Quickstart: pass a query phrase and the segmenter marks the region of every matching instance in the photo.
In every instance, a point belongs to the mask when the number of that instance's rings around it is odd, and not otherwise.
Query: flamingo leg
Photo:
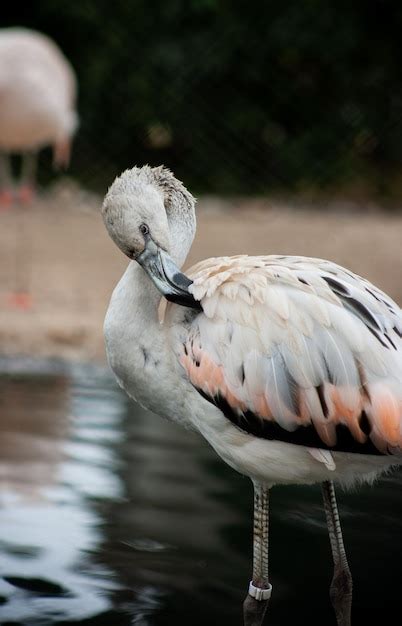
[[[338,626],[350,626],[351,622],[351,611],[353,582],[346,555],[335,494],[334,482],[330,481],[325,481],[322,486],[324,506],[334,564],[334,572],[330,590],[330,598],[335,611]]]
[[[269,582],[268,565],[269,513],[269,489],[260,483],[254,482],[254,513],[253,536],[253,571],[252,580],[249,586],[249,591],[243,605],[244,617],[244,622],[245,626],[261,626],[268,604],[271,595],[272,587]]]
[[[29,204],[32,200],[35,194],[35,189],[37,165],[37,156],[36,152],[28,152],[23,155],[22,159],[21,180],[18,195],[20,202],[24,204]]]
[[[13,197],[12,190],[12,180],[10,159],[9,155],[3,152],[0,152],[0,207],[7,208],[12,204]]]

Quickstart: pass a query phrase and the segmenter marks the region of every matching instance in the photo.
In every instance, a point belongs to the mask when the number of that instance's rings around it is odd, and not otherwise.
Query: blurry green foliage
[[[167,164],[196,191],[260,193],[272,188],[292,189],[308,185],[324,186],[376,176],[379,180],[398,171],[402,163],[401,121],[402,109],[402,4],[388,0],[357,0],[353,2],[321,0],[260,1],[198,0],[86,0],[74,1],[42,0],[3,8],[2,25],[22,25],[46,32],[57,41],[77,71],[80,86],[79,105],[81,124],[75,146],[72,173],[88,184],[103,186],[118,171],[137,163]]]

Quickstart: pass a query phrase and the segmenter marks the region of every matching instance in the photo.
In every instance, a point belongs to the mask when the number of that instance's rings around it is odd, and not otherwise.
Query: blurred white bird
[[[118,380],[127,393],[152,411],[199,431],[230,466],[253,479],[255,494],[254,523],[254,568],[244,612],[266,604],[272,592],[268,577],[268,493],[271,485],[323,483],[324,503],[334,561],[334,576],[330,592],[339,626],[350,625],[352,581],[343,544],[333,480],[346,485],[373,480],[379,473],[402,462],[402,312],[395,302],[366,280],[329,261],[300,257],[270,256],[246,256],[211,258],[191,268],[186,277],[179,269],[188,254],[195,232],[194,198],[167,169],[146,167],[129,169],[114,181],[103,202],[103,216],[109,235],[132,261],[114,291],[105,321],[105,333],[108,358]],[[158,308],[162,293],[170,302],[162,325],[158,320]]]
[[[77,125],[77,115],[75,110],[76,90],[76,80],[72,67],[52,40],[40,33],[21,28],[0,29],[0,205],[11,205],[13,198],[12,176],[9,157],[9,153],[19,153],[23,155],[21,179],[17,197],[22,203],[30,200],[34,194],[37,152],[47,145],[53,145],[53,161],[55,167],[67,167],[70,159],[71,140]]]

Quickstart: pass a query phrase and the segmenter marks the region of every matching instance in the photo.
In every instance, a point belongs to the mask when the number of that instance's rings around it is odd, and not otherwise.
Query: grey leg
[[[11,169],[10,159],[9,155],[3,152],[0,152],[0,184],[1,188],[11,188],[12,184],[12,180]]]
[[[253,538],[253,576],[249,586],[249,591],[243,606],[245,626],[261,626],[268,604],[271,595],[272,587],[269,582],[268,569],[268,550],[269,528],[269,489],[265,486],[258,483],[254,483],[254,515]]]
[[[37,152],[30,152],[25,154],[22,156],[21,177],[18,195],[20,202],[27,203],[31,202],[35,194],[37,164]]]
[[[22,157],[21,182],[23,184],[34,186],[36,181],[37,161],[37,152],[28,152],[30,153],[25,153]]]
[[[9,206],[12,202],[12,175],[11,168],[10,159],[9,155],[3,152],[0,152],[0,205],[4,207]]]
[[[334,485],[332,481],[325,481],[322,486],[324,506],[334,564],[334,572],[330,590],[330,598],[335,611],[338,626],[350,626],[351,622],[351,616],[352,594],[353,584],[344,546],[335,493]]]

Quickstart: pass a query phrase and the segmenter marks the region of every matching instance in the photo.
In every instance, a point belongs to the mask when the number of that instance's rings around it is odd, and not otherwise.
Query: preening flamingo
[[[114,181],[103,201],[103,220],[112,239],[131,261],[114,291],[105,320],[105,334],[108,359],[120,385],[141,404],[160,415],[199,431],[229,466],[250,477],[254,485],[254,541],[253,574],[245,604],[246,621],[258,606],[262,616],[272,591],[268,576],[268,495],[272,485],[322,483],[324,503],[334,563],[331,597],[339,626],[350,625],[352,582],[345,552],[334,491],[334,482],[347,486],[373,479],[393,465],[402,464],[402,313],[397,304],[368,281],[331,262],[312,258],[284,256],[238,256],[206,259],[189,270],[187,276],[180,271],[195,236],[194,198],[166,167],[129,169]],[[157,316],[161,295],[169,301],[162,324]]]
[[[21,153],[23,157],[21,183],[18,195],[20,200],[27,201],[33,196],[35,179],[37,152],[47,145],[52,145],[54,165],[58,167],[66,167],[69,163],[71,139],[77,125],[77,115],[75,111],[76,81],[72,67],[52,40],[43,34],[23,28],[0,28],[0,202],[4,205],[11,204],[13,197],[9,153]]]

